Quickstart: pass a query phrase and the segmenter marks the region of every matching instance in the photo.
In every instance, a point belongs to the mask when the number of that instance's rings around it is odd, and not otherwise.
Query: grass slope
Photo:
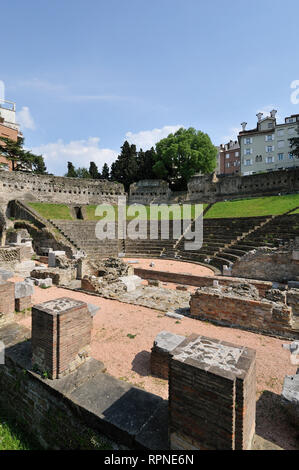
[[[293,195],[277,196],[273,196],[230,201],[224,202],[219,202],[213,205],[207,213],[206,212],[205,218],[228,218],[251,217],[273,215],[279,215],[284,213],[299,206],[299,194],[291,194]]]
[[[29,203],[28,205],[31,207],[38,213],[43,217],[47,219],[58,220],[72,220],[72,218],[69,207],[67,205],[63,204],[38,203]]]
[[[24,433],[24,432],[18,424],[12,417],[12,416],[1,408],[0,409],[0,450],[36,450],[41,449],[40,445],[34,441],[35,440]]]

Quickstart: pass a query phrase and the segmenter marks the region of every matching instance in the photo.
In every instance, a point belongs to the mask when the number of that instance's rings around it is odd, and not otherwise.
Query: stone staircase
[[[84,251],[87,256],[92,259],[102,258],[110,256],[118,256],[119,252],[123,252],[123,241],[117,239],[117,227],[115,222],[108,223],[108,228],[107,233],[109,237],[108,239],[101,239],[97,237],[97,221],[81,220],[75,220],[71,221],[67,220],[56,220],[51,222],[79,251]]]

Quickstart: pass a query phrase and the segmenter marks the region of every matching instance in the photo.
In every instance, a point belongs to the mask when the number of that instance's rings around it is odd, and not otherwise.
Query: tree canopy
[[[130,184],[136,181],[137,172],[138,172],[136,145],[130,145],[126,140],[121,148],[121,152],[116,161],[112,163],[110,176],[112,180],[123,184],[126,191],[128,191]]]
[[[38,174],[46,174],[47,170],[42,155],[36,155],[29,151],[24,149],[24,138],[18,137],[17,141],[4,137],[0,137],[0,154],[6,158],[7,160],[12,162],[12,171],[29,171]]]
[[[153,171],[158,177],[166,180],[176,189],[186,189],[188,180],[195,174],[199,172],[205,174],[213,172],[216,167],[216,163],[217,149],[212,143],[208,135],[193,128],[186,129],[182,128],[176,132],[163,139],[156,144],[156,161],[153,167]]]

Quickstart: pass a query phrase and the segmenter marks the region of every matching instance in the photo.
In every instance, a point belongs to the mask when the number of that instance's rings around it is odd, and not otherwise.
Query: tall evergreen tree
[[[4,137],[0,137],[0,154],[4,156],[8,160],[12,162],[12,171],[32,171],[38,174],[46,174],[46,168],[43,157],[40,155],[36,155],[31,152],[24,149],[24,138],[18,137],[17,141]]]
[[[138,168],[136,177],[136,181],[138,181],[144,179],[157,179],[157,175],[156,174],[153,170],[153,166],[155,165],[156,161],[156,153],[153,147],[151,149],[144,152],[141,148],[139,152],[138,151],[137,160],[137,166]]]
[[[125,141],[121,148],[121,152],[116,161],[112,164],[111,169],[111,179],[118,182],[123,184],[127,192],[131,183],[136,182],[138,172],[137,157],[136,150],[136,146]]]
[[[75,168],[72,162],[68,162],[67,167],[68,170],[66,174],[64,175],[67,177],[77,177],[77,173]]]
[[[94,162],[90,162],[89,173],[91,178],[94,179],[99,179],[99,174],[97,165]]]
[[[88,168],[83,167],[79,167],[76,171],[77,177],[80,178],[91,178],[91,176],[88,170],[86,169]]]
[[[102,179],[109,180],[110,178],[110,172],[109,167],[107,163],[104,163],[102,170],[102,174],[101,175]]]

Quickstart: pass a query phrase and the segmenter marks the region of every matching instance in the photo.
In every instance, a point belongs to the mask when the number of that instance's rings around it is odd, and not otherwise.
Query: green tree
[[[91,178],[91,176],[88,170],[86,169],[88,168],[80,167],[76,170],[77,176],[79,178]]]
[[[163,139],[156,144],[156,162],[153,167],[153,171],[158,177],[166,180],[176,189],[186,189],[188,180],[196,173],[199,172],[206,174],[213,172],[216,167],[216,161],[217,149],[212,143],[208,135],[193,128],[186,129],[182,128],[173,134],[170,134],[167,138]]]
[[[97,165],[93,162],[90,162],[89,173],[91,178],[94,179],[99,179],[100,175],[99,174]]]
[[[156,179],[157,177],[156,173],[153,170],[153,166],[155,165],[156,161],[156,153],[153,147],[149,150],[148,150],[144,152],[141,148],[137,155],[137,168],[136,181],[138,181],[144,179]]]
[[[102,170],[102,174],[101,175],[102,179],[109,180],[110,178],[110,172],[109,167],[107,163],[106,162],[103,166]]]
[[[288,140],[290,141],[290,146],[292,150],[292,154],[297,158],[299,158],[299,136],[298,137],[294,137]],[[299,135],[299,126],[298,124],[296,131],[298,135]]]
[[[39,174],[46,174],[46,168],[43,157],[40,155],[36,155],[31,152],[24,149],[24,138],[18,137],[17,141],[4,137],[0,137],[0,154],[4,156],[7,160],[12,162],[12,171],[32,171]]]
[[[67,170],[68,170],[66,174],[64,175],[67,177],[72,177],[74,178],[78,176],[75,168],[72,162],[68,162],[67,165]]]
[[[137,160],[136,145],[130,145],[126,140],[121,148],[121,152],[117,159],[111,166],[111,179],[118,182],[123,184],[126,191],[128,191],[130,184],[136,181],[137,177],[138,169]]]

